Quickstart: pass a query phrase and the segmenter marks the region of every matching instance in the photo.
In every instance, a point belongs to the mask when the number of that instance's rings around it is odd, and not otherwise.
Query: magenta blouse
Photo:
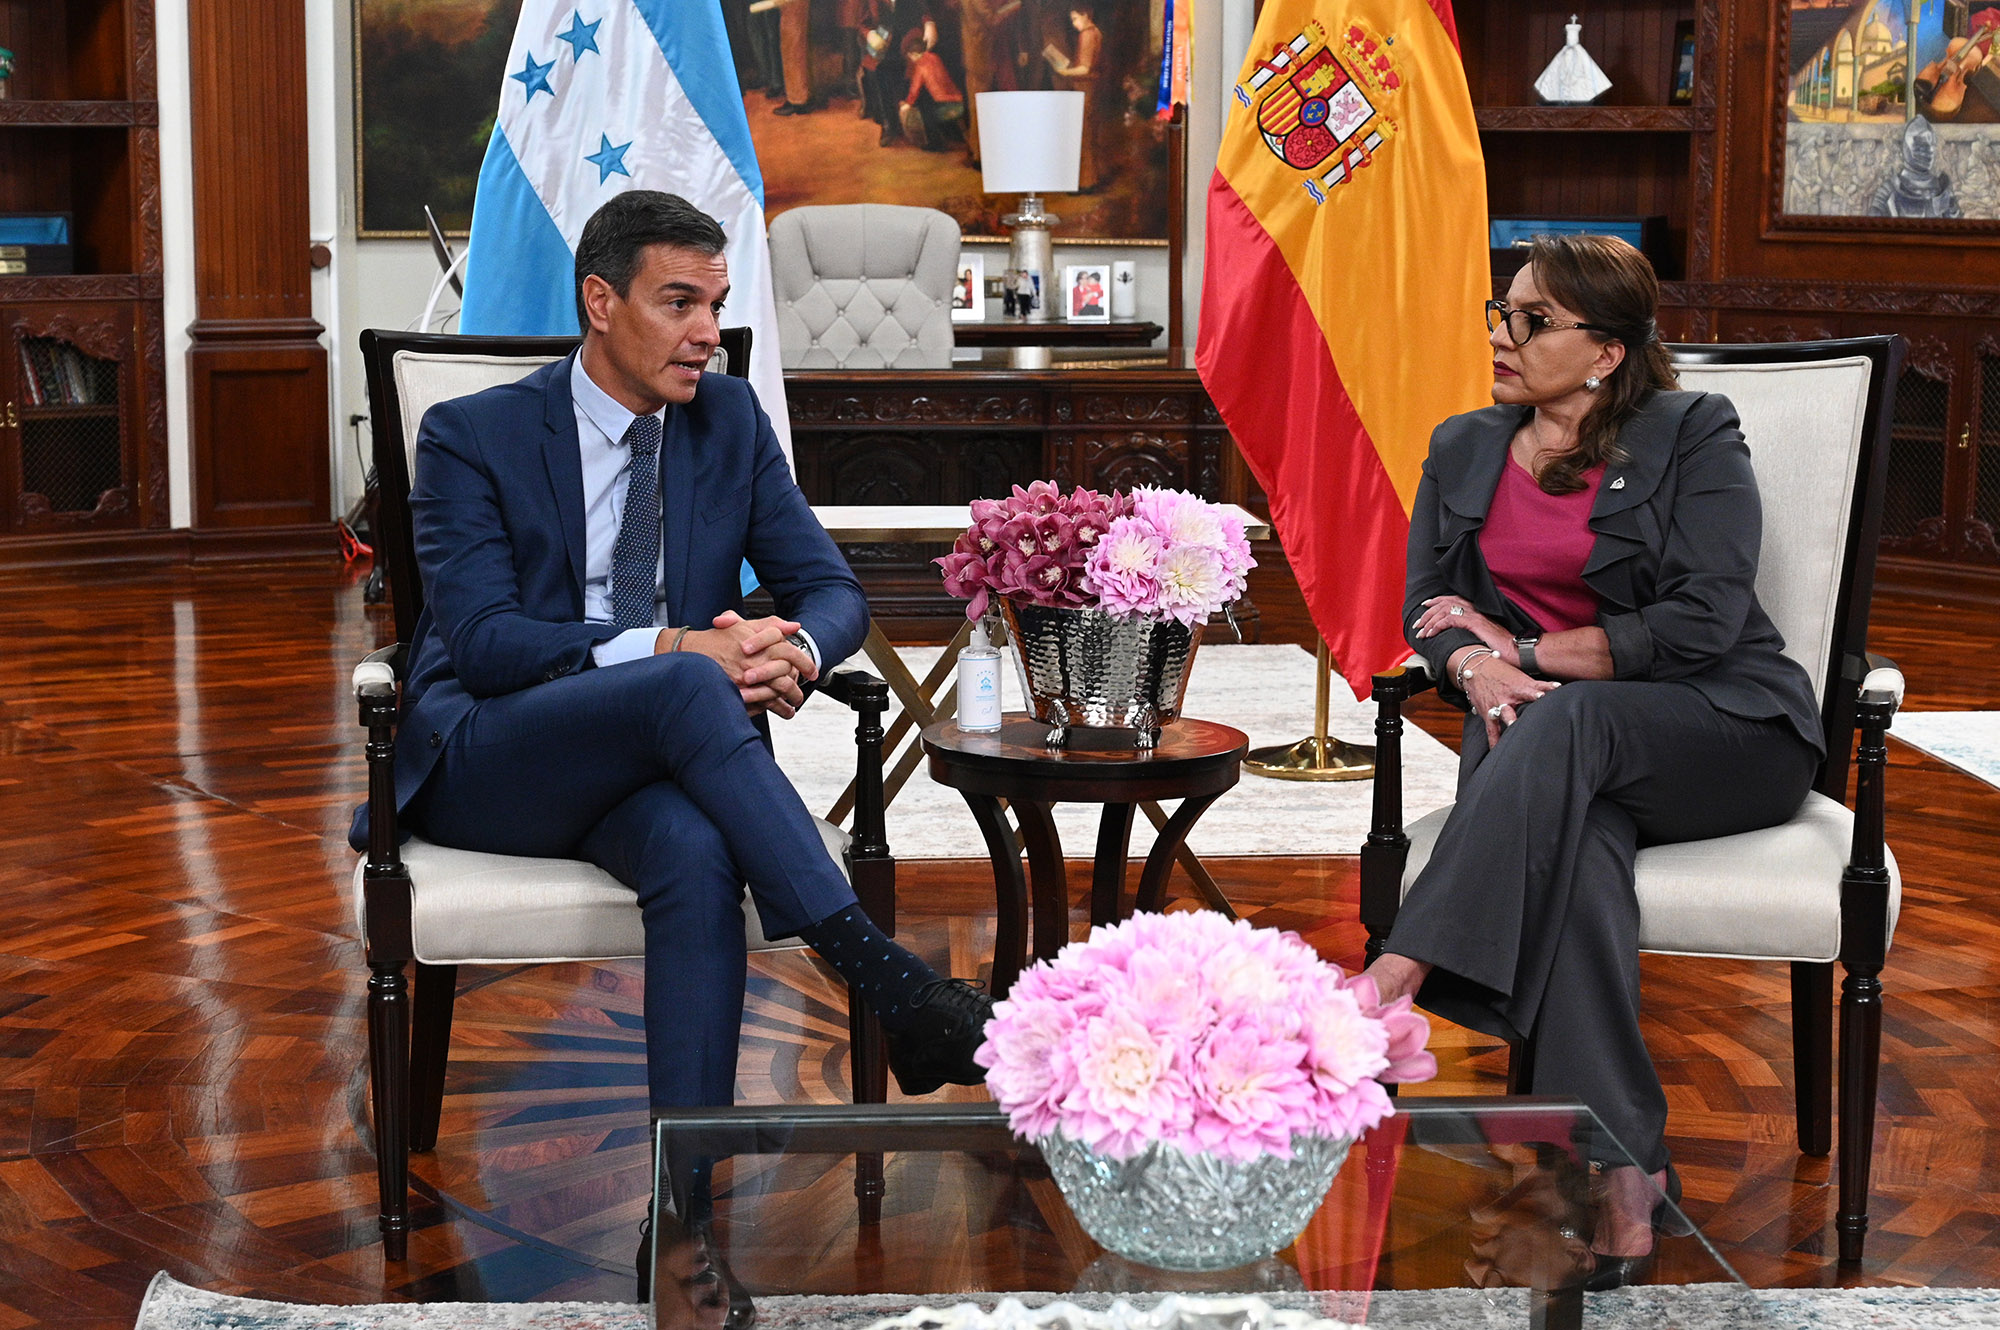
[[[1498,589],[1550,633],[1596,624],[1600,601],[1581,576],[1596,537],[1587,524],[1605,470],[1602,464],[1584,472],[1585,489],[1561,496],[1548,495],[1509,454],[1478,542]]]

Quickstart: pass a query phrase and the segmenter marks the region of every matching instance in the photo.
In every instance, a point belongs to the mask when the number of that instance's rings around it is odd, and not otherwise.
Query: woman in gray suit
[[[1641,1037],[1634,860],[1640,845],[1724,836],[1780,824],[1800,807],[1824,752],[1818,711],[1805,670],[1781,654],[1783,642],[1755,596],[1761,502],[1735,409],[1721,395],[1681,392],[1654,323],[1658,284],[1647,260],[1624,242],[1596,235],[1542,238],[1502,302],[1489,302],[1495,406],[1447,419],[1434,433],[1411,516],[1405,634],[1436,672],[1443,696],[1468,707],[1457,801],[1371,972],[1387,1001],[1408,993],[1443,1017],[1500,1037],[1537,1039],[1531,1090],[1587,1102],[1642,1167],[1608,1168],[1595,1238],[1597,1287],[1638,1278],[1654,1247],[1653,1208],[1640,1170],[1677,1197],[1664,1139],[1666,1099]]]

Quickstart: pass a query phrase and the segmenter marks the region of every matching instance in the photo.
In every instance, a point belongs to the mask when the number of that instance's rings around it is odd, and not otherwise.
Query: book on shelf
[[[41,384],[28,343],[24,341],[18,344],[19,353],[23,368],[23,382],[30,405],[39,406],[44,404],[45,400]]]
[[[100,405],[99,390],[102,381],[98,363],[73,346],[52,339],[32,338],[19,343],[31,405]]]

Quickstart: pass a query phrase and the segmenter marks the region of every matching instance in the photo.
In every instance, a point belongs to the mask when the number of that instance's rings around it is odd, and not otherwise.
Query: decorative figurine
[[[8,90],[9,84],[14,68],[14,53],[5,48],[0,48],[0,100],[6,99],[9,95]]]
[[[1586,104],[1596,99],[1613,85],[1580,43],[1581,23],[1574,13],[1565,28],[1566,42],[1535,82],[1534,87],[1544,101],[1555,104]]]

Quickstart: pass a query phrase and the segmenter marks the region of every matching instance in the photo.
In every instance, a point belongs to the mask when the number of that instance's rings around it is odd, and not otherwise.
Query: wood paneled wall
[[[197,316],[189,359],[193,422],[193,520],[196,528],[300,528],[323,539],[330,508],[327,359],[310,307],[305,15],[298,3],[235,4],[225,0],[190,0]]]

